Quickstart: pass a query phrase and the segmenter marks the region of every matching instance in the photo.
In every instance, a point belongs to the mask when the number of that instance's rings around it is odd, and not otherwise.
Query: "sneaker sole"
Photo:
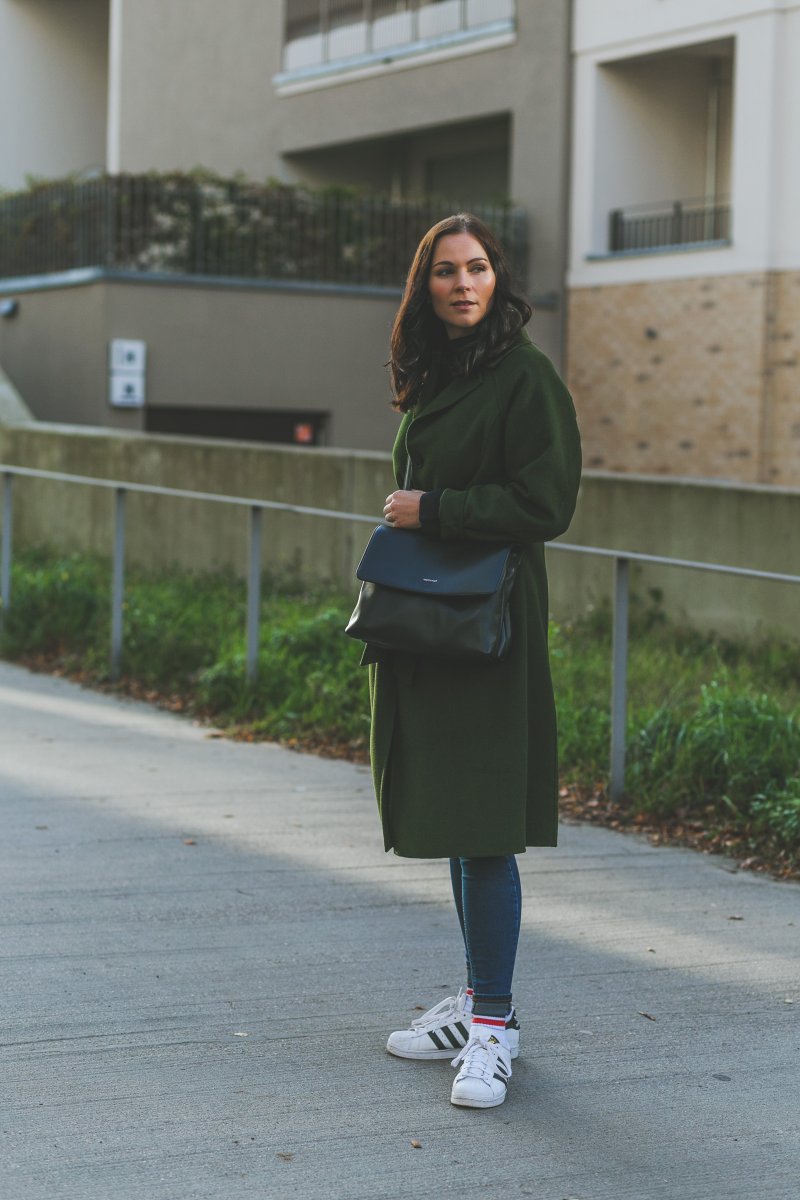
[[[444,1050],[439,1050],[434,1047],[429,1050],[410,1051],[397,1048],[387,1041],[386,1050],[392,1055],[403,1058],[420,1061],[437,1060],[451,1060],[460,1052],[460,1048],[448,1048]],[[519,1038],[515,1045],[509,1045],[511,1059],[516,1059],[519,1055]]]
[[[409,1051],[396,1048],[387,1043],[386,1049],[391,1054],[395,1056],[407,1059],[423,1061],[424,1060],[442,1060],[451,1059],[459,1053],[458,1049],[452,1048],[448,1050],[440,1050],[433,1048],[429,1051]]]
[[[484,1108],[495,1107],[503,1104],[506,1098],[507,1092],[498,1098],[487,1100],[481,1100],[465,1098],[455,1098],[451,1095],[451,1104],[456,1106],[480,1108]]]

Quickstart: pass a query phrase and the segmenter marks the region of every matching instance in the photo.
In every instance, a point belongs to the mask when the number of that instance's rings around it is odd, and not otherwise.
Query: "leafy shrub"
[[[152,687],[180,688],[192,683],[197,672],[212,665],[217,659],[221,647],[241,632],[245,618],[245,588],[234,576],[174,572],[158,578],[134,577],[127,589],[124,616],[123,671]]]
[[[768,805],[800,772],[800,724],[767,694],[748,694],[733,688],[729,682],[714,681],[702,687],[699,705],[687,715],[664,705],[645,723],[633,740],[628,787],[647,811],[664,814],[679,806],[699,812],[711,804],[732,810],[738,817],[747,819],[756,800]]]
[[[341,282],[402,286],[413,251],[424,231],[452,210],[452,201],[431,197],[418,201],[395,201],[341,185],[313,188],[272,179],[260,184],[239,174],[227,178],[200,166],[188,172],[174,171],[31,180],[27,191],[0,195],[0,275],[11,276],[91,266],[206,275]],[[519,272],[524,270],[526,231],[524,215],[507,203],[479,206],[477,211],[502,238]]]
[[[609,704],[597,699],[608,694],[610,641],[609,628],[600,616],[600,631],[595,633],[597,617],[594,613],[589,617],[592,633],[583,625],[577,626],[550,624],[549,649],[557,703],[560,763],[564,774],[569,778],[600,779],[607,769],[609,754],[610,720]]]
[[[773,794],[754,800],[751,810],[753,832],[780,850],[800,853],[800,778],[796,777],[788,784],[786,789],[778,790]]]
[[[350,610],[347,604],[297,599],[283,605],[280,616],[264,626],[256,679],[249,684],[244,676],[245,651],[241,641],[231,646],[220,659],[198,675],[197,698],[201,704],[233,721],[247,720],[256,732],[276,737],[311,736],[334,741],[364,739],[368,729],[368,707],[366,673],[359,668],[360,647],[342,633]]]
[[[12,603],[3,621],[0,636],[0,653],[11,658],[35,654],[52,655],[68,651],[74,654],[89,652],[103,641],[107,649],[110,634],[109,593],[109,567],[100,560],[73,555],[56,558],[44,549],[16,559],[12,576]]]

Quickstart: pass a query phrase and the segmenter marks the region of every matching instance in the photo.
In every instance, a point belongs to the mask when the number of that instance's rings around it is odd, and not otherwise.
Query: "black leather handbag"
[[[502,659],[508,651],[511,637],[509,602],[519,563],[520,552],[513,546],[479,542],[436,541],[417,531],[382,525],[374,530],[355,574],[362,582],[356,605],[345,632],[375,647],[408,653],[487,662]]]

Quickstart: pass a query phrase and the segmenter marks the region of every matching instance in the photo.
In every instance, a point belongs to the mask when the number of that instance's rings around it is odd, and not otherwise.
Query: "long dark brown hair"
[[[466,375],[492,363],[503,353],[518,332],[531,319],[532,307],[514,288],[506,256],[497,238],[481,220],[469,213],[457,213],[435,224],[423,237],[416,251],[408,276],[402,301],[394,322],[391,337],[389,366],[394,397],[392,406],[404,413],[417,403],[436,352],[448,344],[444,323],[433,312],[429,290],[429,281],[436,243],[441,237],[465,232],[481,242],[497,280],[490,310],[476,328],[476,337],[470,337],[468,350],[456,360],[458,370]]]

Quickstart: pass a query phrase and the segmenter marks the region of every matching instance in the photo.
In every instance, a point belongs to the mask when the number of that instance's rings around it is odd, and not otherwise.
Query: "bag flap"
[[[512,548],[489,543],[443,541],[430,539],[416,531],[379,526],[372,535],[356,571],[359,580],[406,591],[444,595],[489,595],[496,591],[502,578]]]

